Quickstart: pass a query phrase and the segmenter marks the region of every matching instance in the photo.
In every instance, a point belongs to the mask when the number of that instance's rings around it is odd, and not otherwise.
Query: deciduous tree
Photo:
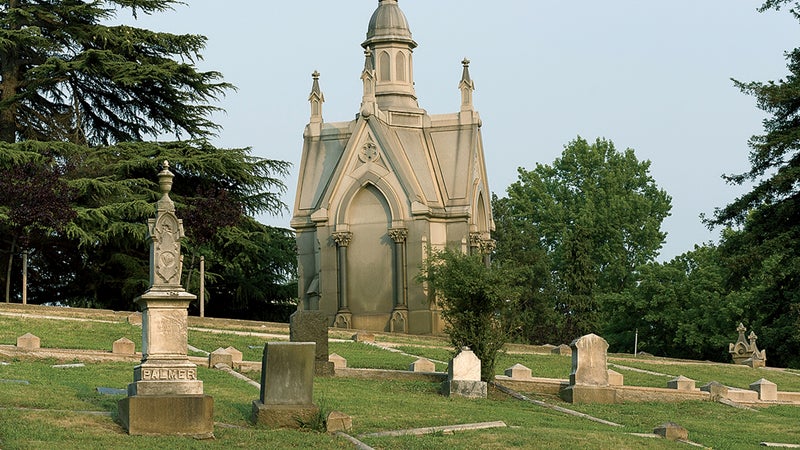
[[[517,304],[520,294],[517,273],[498,264],[487,266],[481,255],[469,255],[450,249],[432,253],[426,260],[419,280],[428,284],[442,310],[442,316],[446,324],[446,331],[456,353],[464,347],[469,347],[481,361],[481,378],[485,381],[493,381],[495,374],[495,362],[498,353],[517,329],[520,318],[517,314]]]
[[[533,303],[540,311],[544,302],[549,302],[548,308],[555,312],[555,316],[544,316],[542,321],[556,317],[554,326],[535,325],[542,331],[552,329],[553,335],[526,333],[532,341],[554,340],[568,342],[584,333],[602,331],[602,296],[621,292],[634,283],[635,268],[656,257],[665,237],[660,228],[663,219],[669,215],[671,198],[663,190],[658,188],[649,173],[650,161],[638,161],[633,150],[617,151],[612,142],[600,138],[591,144],[580,137],[568,144],[552,166],[539,164],[532,170],[519,169],[519,179],[507,189],[507,198],[495,198],[493,206],[496,221],[498,245],[497,261],[522,265],[536,261],[538,269],[529,279],[528,297],[536,299]]]

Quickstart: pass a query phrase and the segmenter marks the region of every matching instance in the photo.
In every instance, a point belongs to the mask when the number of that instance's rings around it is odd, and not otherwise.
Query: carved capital
[[[339,247],[348,247],[352,239],[353,234],[350,232],[335,232],[331,235],[334,241]]]
[[[493,239],[486,239],[481,242],[481,251],[485,254],[489,254],[493,252],[495,250],[496,246],[496,241]]]
[[[478,232],[470,232],[469,235],[469,243],[470,247],[480,247],[482,242],[482,233]]]
[[[392,228],[388,230],[389,237],[396,243],[402,243],[406,241],[408,234],[408,229],[404,228]]]

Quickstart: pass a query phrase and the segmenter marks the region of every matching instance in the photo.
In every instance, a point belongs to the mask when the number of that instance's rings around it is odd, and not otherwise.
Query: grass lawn
[[[800,444],[800,407],[776,406],[749,411],[709,402],[643,403],[608,405],[569,405],[555,397],[532,394],[528,396],[623,425],[612,427],[507,397],[492,390],[488,399],[470,400],[440,396],[438,383],[317,377],[314,388],[315,402],[326,411],[339,410],[353,417],[352,436],[391,430],[503,420],[508,427],[410,437],[360,437],[365,443],[377,449],[512,448],[629,449],[689,448],[684,444],[637,436],[630,433],[649,433],[659,424],[672,420],[689,429],[689,438],[706,446],[725,449],[753,448],[763,441]],[[132,380],[133,363],[85,363],[84,367],[54,368],[55,360],[0,357],[0,449],[48,449],[279,448],[350,449],[354,446],[344,439],[313,431],[268,430],[250,425],[251,402],[259,396],[258,389],[223,372],[197,367],[206,393],[214,397],[215,440],[196,441],[190,438],[128,436],[116,421],[117,401],[124,396],[98,394],[97,387],[124,389]],[[683,375],[696,380],[698,386],[712,380],[743,388],[762,377],[778,384],[779,389],[800,391],[799,372],[664,360],[655,358],[640,359],[616,356],[609,358],[613,368],[625,376],[625,385],[665,387],[668,377]],[[123,336],[141,344],[141,328],[122,322],[83,322],[0,315],[0,344],[14,344],[16,337],[30,331],[41,338],[43,347],[109,350],[112,342]],[[357,342],[329,342],[330,352],[346,357],[349,367],[406,369],[417,355],[446,362],[451,356],[445,340],[407,336],[390,337],[396,346],[410,356]],[[260,360],[266,337],[246,334],[259,331],[259,326],[210,320],[213,326],[193,318],[192,327],[226,329],[234,334],[190,330],[188,343],[205,351],[232,345],[244,353],[245,360]],[[499,374],[517,362],[529,367],[537,377],[568,378],[572,358],[557,355],[501,354],[496,365]],[[645,374],[629,367],[663,374]],[[258,372],[245,374],[258,380]],[[447,367],[437,363],[437,371]]]

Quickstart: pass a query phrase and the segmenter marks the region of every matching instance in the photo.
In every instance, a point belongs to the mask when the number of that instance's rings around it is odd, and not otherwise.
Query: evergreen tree
[[[721,250],[731,271],[728,282],[731,289],[749,293],[752,302],[747,309],[757,315],[751,325],[760,337],[759,343],[771,354],[781,358],[776,362],[800,368],[800,337],[797,332],[800,321],[800,47],[786,53],[789,75],[776,82],[734,82],[745,93],[755,97],[759,108],[770,116],[763,121],[764,133],[750,138],[750,170],[741,174],[725,176],[726,180],[734,184],[754,183],[752,189],[723,208],[717,210],[708,224],[736,227],[735,231],[728,234],[721,244]],[[769,0],[759,9],[763,12],[788,6],[791,13],[800,21],[800,2],[787,0]]]
[[[218,108],[207,104],[233,86],[221,81],[219,72],[198,72],[192,64],[199,59],[206,40],[203,36],[162,33],[126,26],[106,26],[121,7],[144,13],[164,11],[181,2],[176,0],[4,0],[0,7],[0,141],[13,142],[20,140],[63,141],[93,145],[142,140],[146,136],[184,133],[193,138],[206,137],[218,127],[207,116]]]
[[[204,255],[215,269],[207,286],[215,301],[255,305],[251,298],[286,300],[285,285],[291,285],[295,264],[290,232],[258,225],[252,217],[261,213],[278,213],[287,209],[278,196],[286,189],[281,179],[286,175],[289,163],[250,156],[250,149],[218,149],[206,141],[219,127],[208,118],[218,108],[210,103],[232,88],[216,71],[200,72],[195,67],[206,37],[155,32],[128,26],[108,25],[118,12],[127,10],[137,14],[157,13],[183,3],[175,0],[9,0],[0,2],[0,165],[4,170],[42,163],[44,155],[52,158],[58,168],[59,179],[71,194],[72,221],[30,243],[36,250],[32,263],[34,279],[50,281],[32,290],[33,302],[54,301],[75,305],[132,309],[131,299],[146,290],[148,277],[145,219],[152,216],[158,193],[155,176],[162,161],[168,160],[176,176],[172,196],[181,214],[186,214],[187,256],[184,280],[193,290],[197,283],[196,259]],[[0,198],[0,233],[7,240],[2,247],[14,255],[15,247],[8,231],[15,225],[4,212],[12,208],[9,197]],[[191,139],[177,142],[148,142],[144,139],[167,134]],[[249,284],[271,279],[256,292]],[[9,263],[6,279],[17,278]],[[239,265],[231,261],[239,259],[252,263]]]

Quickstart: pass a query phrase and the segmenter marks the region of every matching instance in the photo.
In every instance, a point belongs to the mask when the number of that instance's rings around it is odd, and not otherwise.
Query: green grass
[[[800,407],[774,406],[750,412],[711,402],[641,403],[610,405],[570,405],[553,396],[531,394],[532,397],[625,425],[620,429],[577,418],[491,392],[488,399],[470,400],[443,397],[437,383],[335,378],[315,378],[314,399],[325,411],[338,410],[353,416],[353,435],[382,431],[503,420],[509,427],[456,433],[408,437],[363,437],[363,441],[377,449],[506,448],[644,449],[689,448],[682,444],[634,436],[629,433],[650,433],[656,425],[673,420],[689,430],[691,439],[707,446],[727,449],[754,448],[761,441],[800,443],[800,431],[797,427]],[[250,425],[251,402],[259,396],[258,389],[221,371],[197,367],[206,393],[214,397],[215,440],[197,441],[188,438],[128,436],[115,421],[117,402],[123,395],[100,395],[96,387],[125,388],[132,379],[133,363],[86,363],[85,367],[61,369],[51,367],[58,361],[0,357],[0,380],[28,380],[29,385],[0,382],[0,449],[48,449],[279,448],[350,449],[353,445],[343,439],[322,433],[264,429]],[[0,344],[14,344],[16,337],[30,331],[41,338],[43,347],[53,347],[110,350],[111,343],[123,335],[140,344],[142,329],[125,323],[81,322],[0,316]],[[780,390],[800,391],[800,377],[796,371],[779,371],[714,364],[699,364],[677,361],[625,358],[613,355],[609,363],[695,379],[698,386],[712,380],[744,388],[762,376],[778,384]],[[404,369],[416,358],[365,344],[352,342],[330,342],[329,351],[346,357],[349,367]],[[564,379],[570,375],[571,358],[557,355],[501,354],[496,365],[498,375],[517,362],[532,369],[533,376]],[[245,360],[260,360],[265,338],[191,330],[189,344],[207,351],[232,345],[244,353]],[[378,341],[399,343],[399,349],[409,354],[445,361],[452,355],[443,339],[380,335]],[[665,387],[669,377],[645,374],[612,366],[625,376],[625,385]],[[239,331],[258,331],[259,326],[213,320],[213,327]],[[195,318],[192,326],[212,327]],[[258,371],[245,374],[258,381]],[[96,411],[104,414],[93,415],[75,411]]]
[[[760,368],[756,369],[740,365],[712,363],[703,364],[674,362],[662,363],[655,361],[633,361],[631,357],[623,360],[611,358],[610,363],[656,372],[668,375],[670,377],[653,377],[663,381],[654,387],[666,387],[666,381],[680,375],[693,379],[699,387],[711,381],[716,381],[729,386],[743,389],[747,389],[751,383],[763,378],[777,384],[779,390],[788,391],[800,391],[800,377],[790,371],[779,371],[768,368]],[[637,384],[628,382],[628,375],[634,372],[613,368],[626,376],[625,384]],[[639,385],[650,386],[649,383]]]
[[[410,364],[414,362],[416,358],[403,355],[399,353],[391,352],[369,344],[353,342],[329,342],[329,353],[336,353],[343,357],[347,360],[347,367],[352,368],[365,368],[384,369],[407,370]]]
[[[137,351],[141,351],[141,327],[122,322],[111,323],[70,320],[61,320],[0,316],[0,344],[15,345],[17,337],[30,333],[39,337],[43,348],[104,350],[111,351],[113,342],[120,338],[125,337],[135,342]]]

